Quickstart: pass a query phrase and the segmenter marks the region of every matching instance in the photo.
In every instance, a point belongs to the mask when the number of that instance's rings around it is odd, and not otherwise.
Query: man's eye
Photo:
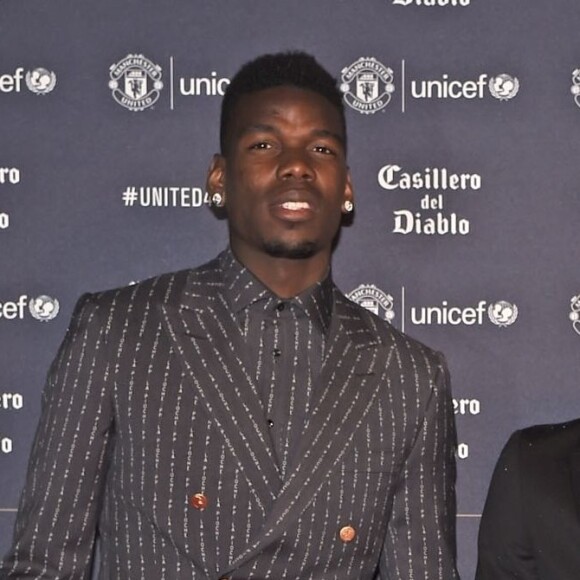
[[[328,147],[323,145],[317,145],[314,147],[314,151],[318,153],[322,153],[326,155],[333,155],[334,151]]]
[[[250,146],[250,149],[269,149],[271,148],[271,144],[266,142],[257,142],[259,143],[255,143]]]

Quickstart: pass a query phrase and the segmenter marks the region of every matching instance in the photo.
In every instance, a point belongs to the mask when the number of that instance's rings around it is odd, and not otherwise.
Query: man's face
[[[331,103],[317,93],[289,86],[267,89],[243,96],[233,111],[226,155],[214,158],[208,177],[208,189],[224,193],[232,248],[240,260],[269,256],[298,259],[331,253],[332,243],[340,225],[342,205],[346,200],[352,200],[352,189],[345,156],[343,127],[339,113]]]

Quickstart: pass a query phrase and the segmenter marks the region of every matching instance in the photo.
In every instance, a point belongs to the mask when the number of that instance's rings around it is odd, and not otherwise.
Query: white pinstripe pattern
[[[242,331],[247,354],[244,363],[262,402],[261,419],[268,418],[271,436],[281,477],[285,477],[293,457],[293,451],[299,442],[310,405],[314,378],[320,374],[327,330],[332,310],[332,285],[329,277],[290,300],[281,301],[232,256],[228,257],[225,268],[225,296]]]
[[[89,578],[96,529],[102,543],[101,579],[215,579],[224,574],[239,579],[311,579],[452,580],[457,578],[454,563],[454,430],[446,370],[440,357],[334,292],[334,308],[320,381],[312,386],[310,412],[287,476],[281,479],[256,385],[243,360],[243,333],[223,297],[222,271],[219,259],[197,270],[166,275],[123,289],[85,296],[78,302],[69,331],[51,368],[43,396],[43,409],[17,519],[14,546],[0,567],[0,578]],[[196,510],[187,503],[193,493],[205,493],[209,501],[206,510]],[[343,525],[352,525],[358,534],[352,543],[342,543],[337,534]]]

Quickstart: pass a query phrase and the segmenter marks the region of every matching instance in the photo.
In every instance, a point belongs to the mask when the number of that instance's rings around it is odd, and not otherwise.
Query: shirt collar
[[[236,314],[258,302],[270,303],[274,306],[282,302],[291,303],[302,309],[307,316],[326,334],[330,325],[333,305],[333,285],[330,268],[323,279],[305,290],[297,296],[291,299],[280,299],[251,273],[246,267],[237,260],[230,247],[220,254],[220,261],[224,275],[225,289],[225,296],[232,309]]]

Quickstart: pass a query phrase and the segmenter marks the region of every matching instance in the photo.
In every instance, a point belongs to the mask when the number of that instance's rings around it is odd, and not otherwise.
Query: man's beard
[[[316,252],[318,248],[316,242],[308,241],[300,242],[293,245],[277,241],[272,241],[270,242],[264,242],[263,248],[268,255],[278,258],[293,259],[306,259],[312,257]]]

